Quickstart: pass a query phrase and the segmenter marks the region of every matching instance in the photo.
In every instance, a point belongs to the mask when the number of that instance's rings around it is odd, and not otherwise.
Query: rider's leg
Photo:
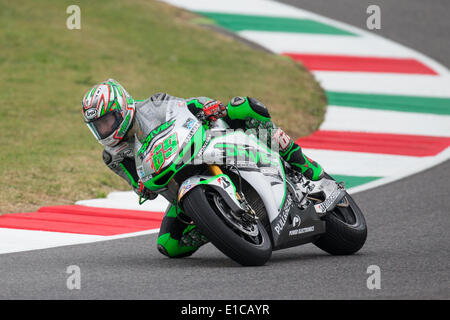
[[[157,242],[157,247],[160,252],[165,255],[172,258],[179,258],[192,255],[199,247],[208,242],[208,240],[200,233],[195,225],[184,222],[182,210],[176,205],[170,204],[166,210],[161,226]]]
[[[274,130],[272,134],[272,139],[273,143],[278,144],[280,156],[286,161],[295,169],[302,172],[308,179],[315,181],[320,180],[324,176],[324,172],[321,166],[316,162],[304,155],[299,145],[295,143],[293,139],[288,136],[281,128],[277,128],[274,124]]]
[[[245,127],[247,129],[256,129],[259,131],[263,129],[267,130],[267,134],[272,139],[265,139],[270,147],[277,146],[280,154],[286,161],[296,169],[304,174],[308,178],[312,180],[320,180],[323,176],[323,171],[320,165],[304,155],[301,149],[282,129],[277,127],[271,120],[268,110],[262,103],[255,99],[250,97],[234,97],[227,106],[227,116],[224,120],[233,128]]]

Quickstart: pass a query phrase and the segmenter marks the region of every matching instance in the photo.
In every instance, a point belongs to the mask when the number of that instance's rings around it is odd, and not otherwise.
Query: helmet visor
[[[118,129],[123,120],[123,118],[120,112],[116,110],[110,112],[103,116],[91,122],[87,123],[89,127],[96,137],[100,140],[104,139],[111,135],[115,131]]]

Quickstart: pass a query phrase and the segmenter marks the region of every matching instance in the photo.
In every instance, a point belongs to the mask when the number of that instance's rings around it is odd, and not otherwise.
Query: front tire
[[[211,195],[214,191],[201,187],[196,187],[187,194],[183,202],[184,212],[189,215],[202,233],[223,253],[235,261],[244,266],[258,266],[263,265],[270,259],[272,252],[272,245],[268,234],[259,220],[257,220],[256,226],[258,230],[258,236],[254,239],[246,235],[241,231],[229,224],[219,211],[214,201],[211,201]]]
[[[350,255],[355,253],[363,247],[367,237],[367,227],[365,219],[359,207],[350,195],[346,194],[345,198],[348,200],[348,207],[337,206],[334,210],[330,212],[323,218],[326,223],[326,233],[319,238],[314,244],[324,251],[333,255]]]

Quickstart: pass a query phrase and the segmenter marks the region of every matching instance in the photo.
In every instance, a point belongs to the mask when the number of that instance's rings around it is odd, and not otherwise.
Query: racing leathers
[[[105,147],[103,154],[103,159],[106,165],[117,174],[128,182],[139,196],[146,199],[153,199],[158,195],[144,187],[137,174],[135,160],[135,147],[136,139],[143,141],[146,134],[166,121],[167,102],[175,100],[185,102],[187,107],[200,121],[216,121],[219,117],[223,120],[233,129],[256,130],[266,129],[271,138],[266,142],[273,145],[274,141],[278,146],[280,155],[293,167],[312,180],[320,180],[324,174],[320,165],[310,159],[303,154],[300,147],[282,130],[273,123],[266,107],[256,99],[249,97],[235,97],[225,106],[219,101],[205,97],[199,97],[187,99],[178,98],[164,93],[158,93],[145,100],[137,100],[136,105],[136,112],[135,119],[137,127],[134,137],[130,137],[113,147]],[[171,203],[166,210],[161,226],[157,242],[157,249],[163,254],[169,257],[183,257],[191,255],[202,245],[208,242],[195,225],[191,223],[180,207],[175,203]]]

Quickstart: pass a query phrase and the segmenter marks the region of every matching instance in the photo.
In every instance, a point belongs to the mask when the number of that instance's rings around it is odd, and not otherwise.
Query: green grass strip
[[[372,109],[386,110],[408,112],[412,112],[436,114],[449,115],[450,113],[450,98],[423,97],[392,95],[366,94],[334,92],[327,91],[326,94],[329,105],[354,107]]]
[[[352,176],[332,174],[331,175],[337,182],[343,181],[345,182],[345,186],[347,189],[361,185],[378,179],[382,177],[369,177],[371,176],[366,177]]]
[[[226,29],[236,32],[244,30],[267,31],[282,32],[305,33],[324,34],[341,35],[356,36],[356,34],[340,29],[334,27],[323,23],[308,19],[303,19],[265,16],[245,15],[229,14],[209,12],[197,11],[196,13],[203,15],[215,21],[220,26]]]

